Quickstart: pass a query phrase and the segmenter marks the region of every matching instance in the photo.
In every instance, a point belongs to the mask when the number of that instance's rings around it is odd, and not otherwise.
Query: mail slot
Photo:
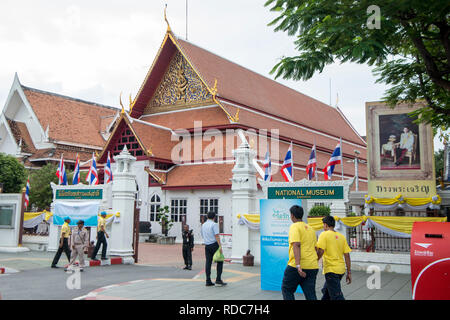
[[[411,260],[411,270],[412,298],[415,300],[450,300],[450,223],[446,222],[415,222],[413,226],[411,237],[411,250],[410,254]]]

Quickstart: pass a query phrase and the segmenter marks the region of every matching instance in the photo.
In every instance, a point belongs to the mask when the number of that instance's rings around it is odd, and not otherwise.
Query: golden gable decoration
[[[147,107],[145,113],[150,113],[160,111],[161,107],[165,107],[169,106],[177,108],[177,107],[199,105],[213,102],[212,96],[206,87],[189,64],[179,51],[174,56],[168,68]]]

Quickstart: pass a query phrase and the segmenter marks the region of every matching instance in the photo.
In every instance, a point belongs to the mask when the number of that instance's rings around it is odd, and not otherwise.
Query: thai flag
[[[86,177],[86,181],[90,184],[88,185],[97,185],[99,184],[99,180],[96,166],[96,162],[95,157],[93,152],[90,168]]]
[[[281,173],[284,178],[286,182],[293,182],[293,170],[292,151],[292,143],[291,143],[286,155],[281,169]]]
[[[79,159],[79,155],[77,154],[76,162],[74,171],[73,180],[72,184],[75,185],[80,183],[80,169],[79,165],[80,165]]]
[[[67,177],[64,164],[63,155],[61,155],[60,163],[58,168],[56,174],[59,179],[59,185],[67,185]]]
[[[108,152],[107,164],[106,165],[104,170],[105,174],[106,181],[105,182],[106,184],[113,181],[113,175],[111,167],[110,153]],[[107,179],[106,177],[107,175]]]
[[[29,204],[29,196],[30,188],[29,177],[27,180],[26,186],[25,199],[24,203],[24,207],[27,208]]]
[[[265,173],[264,177],[264,181],[272,181],[271,168],[271,164],[270,155],[268,151],[267,150],[265,157],[265,158],[263,162],[263,166]]]
[[[312,148],[311,152],[307,165],[306,170],[308,177],[309,180],[311,180],[314,178],[316,170],[316,145],[314,144]]]
[[[341,147],[341,143],[339,143],[336,147],[331,156],[327,164],[323,170],[325,180],[330,180],[334,171],[335,166],[336,164],[340,164],[342,161]]]

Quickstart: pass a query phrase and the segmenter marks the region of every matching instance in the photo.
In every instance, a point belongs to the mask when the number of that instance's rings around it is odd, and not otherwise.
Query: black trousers
[[[59,247],[54,257],[52,264],[52,266],[56,266],[59,261],[60,258],[63,251],[64,251],[68,259],[69,263],[70,263],[71,250],[70,250],[68,242],[68,238],[64,238],[62,247]]]
[[[206,281],[209,282],[211,281],[211,267],[213,259],[215,252],[219,249],[219,245],[216,241],[214,244],[206,245],[205,248],[205,254],[206,258],[205,267]],[[217,272],[216,281],[221,281],[221,277],[223,269],[223,262],[217,262]]]
[[[344,275],[345,274],[338,274],[329,272],[331,273],[325,273],[325,283],[323,288],[322,289],[323,296],[321,300],[345,300],[345,299],[341,290],[341,280]]]
[[[192,254],[191,247],[188,245],[183,244],[182,251],[184,262],[187,267],[191,267],[192,265]]]
[[[95,259],[98,252],[100,248],[100,245],[102,245],[102,258],[106,258],[107,247],[107,243],[106,238],[104,232],[100,231],[99,231],[97,235],[97,242],[95,248],[91,257],[91,259]]]
[[[317,300],[315,288],[316,284],[316,278],[318,273],[318,269],[301,269],[306,273],[306,277],[304,278],[300,276],[297,269],[293,267],[288,265],[285,270],[284,275],[282,282],[282,294],[284,300],[295,300],[294,294],[299,284],[303,291],[306,300]]]

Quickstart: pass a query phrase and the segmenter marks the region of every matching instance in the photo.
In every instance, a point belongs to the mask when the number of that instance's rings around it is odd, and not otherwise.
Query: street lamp
[[[355,155],[355,159],[351,160],[347,160],[347,162],[351,162],[355,163],[355,191],[358,191],[359,189],[359,185],[358,168],[358,163],[366,163],[366,161],[359,159],[358,156],[360,155],[360,151],[355,149],[354,151]]]

